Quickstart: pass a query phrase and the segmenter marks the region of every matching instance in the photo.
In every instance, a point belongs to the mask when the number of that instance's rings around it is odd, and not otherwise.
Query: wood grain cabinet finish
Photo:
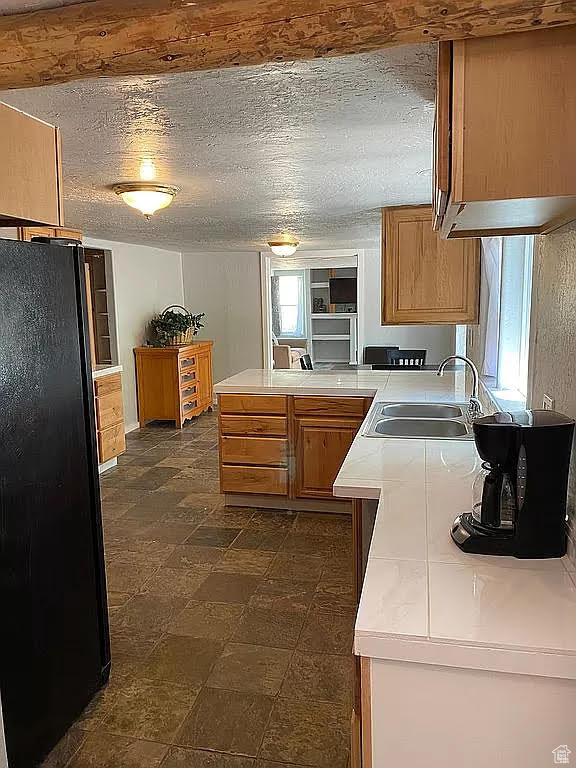
[[[434,222],[444,238],[515,234],[544,234],[576,218],[576,154],[573,149],[576,118],[576,89],[573,84],[576,67],[576,26],[439,43],[435,131]]]
[[[202,413],[213,407],[212,352],[213,341],[203,341],[192,344],[166,347],[139,347],[134,350],[136,359],[139,422],[141,426],[152,420],[174,421],[176,427],[181,428],[186,420]]]
[[[370,405],[370,398],[358,397],[339,397],[264,395],[219,395],[221,491],[225,493],[268,495],[307,499],[333,499],[332,488],[334,480]]]
[[[382,267],[382,325],[412,324],[477,323],[479,308],[479,251],[480,241],[476,238],[445,242],[432,227],[432,208],[428,206],[383,208]]]
[[[0,102],[0,167],[2,174],[2,183],[0,187],[0,226],[19,226],[44,224],[51,226],[63,225],[62,185],[60,136],[57,128]]]
[[[116,373],[98,378],[94,381],[96,420],[99,460],[101,464],[115,458],[126,450],[124,417],[122,395],[122,378],[120,373]]]
[[[364,418],[319,418],[297,417],[295,433],[295,478],[293,494],[296,498],[333,498],[332,487],[337,474]]]

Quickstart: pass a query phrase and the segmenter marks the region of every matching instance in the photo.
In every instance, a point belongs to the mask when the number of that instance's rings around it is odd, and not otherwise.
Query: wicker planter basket
[[[159,317],[161,319],[169,312],[177,309],[180,310],[183,316],[193,323],[185,332],[178,333],[172,336],[167,336],[164,334],[159,344],[152,341],[152,345],[171,346],[187,345],[192,343],[199,327],[203,327],[199,320],[205,315],[194,315],[181,305],[171,305],[163,310]]]

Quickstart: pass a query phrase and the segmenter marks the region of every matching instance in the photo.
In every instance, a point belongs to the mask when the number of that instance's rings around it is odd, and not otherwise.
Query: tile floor
[[[351,525],[348,517],[224,507],[218,490],[217,416],[207,413],[178,431],[161,424],[128,434],[128,447],[118,466],[101,477],[110,614],[112,654],[112,678],[45,762],[45,768],[286,768],[293,766],[347,768],[349,761],[349,731],[353,675],[351,651],[354,614],[351,554]]]

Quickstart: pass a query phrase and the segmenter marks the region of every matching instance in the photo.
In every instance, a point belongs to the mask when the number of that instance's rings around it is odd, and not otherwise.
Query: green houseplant
[[[205,326],[202,321],[206,313],[193,314],[180,305],[171,305],[161,313],[153,317],[150,323],[150,343],[154,346],[162,347],[190,343],[200,328]]]

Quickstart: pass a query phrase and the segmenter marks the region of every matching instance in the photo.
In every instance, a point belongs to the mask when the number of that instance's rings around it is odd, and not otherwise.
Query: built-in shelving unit
[[[310,313],[309,335],[312,361],[316,363],[339,363],[358,364],[357,337],[357,312],[346,311],[350,305],[331,304],[330,289],[330,279],[340,277],[357,279],[357,267],[310,269]],[[313,312],[315,303],[321,303],[327,311]]]

